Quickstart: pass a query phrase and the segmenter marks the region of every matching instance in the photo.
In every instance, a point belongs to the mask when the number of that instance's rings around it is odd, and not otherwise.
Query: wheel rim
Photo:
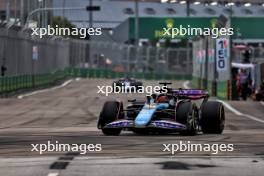
[[[220,115],[219,113],[220,118],[219,116],[220,120],[220,130],[222,130],[224,128],[225,124],[225,117],[224,108],[222,104],[220,107],[220,113],[219,111]]]

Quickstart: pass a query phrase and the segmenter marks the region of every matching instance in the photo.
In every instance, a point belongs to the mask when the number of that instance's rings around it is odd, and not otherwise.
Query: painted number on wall
[[[229,48],[228,39],[222,38],[216,40],[216,63],[217,71],[226,71],[228,66],[228,62],[229,58],[228,59],[229,53]]]

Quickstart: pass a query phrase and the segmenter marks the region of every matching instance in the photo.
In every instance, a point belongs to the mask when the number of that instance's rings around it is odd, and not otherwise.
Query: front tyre
[[[100,114],[100,116],[98,122],[98,128],[101,128],[103,133],[106,135],[119,135],[121,132],[122,128],[105,128],[105,124],[106,125],[114,121],[119,119],[123,119],[124,118],[123,105],[121,102],[113,101],[106,101]]]
[[[113,129],[107,128],[103,128],[102,131],[104,135],[113,136],[118,136],[121,132],[122,129],[116,128],[111,128]]]
[[[176,118],[177,122],[181,123],[186,125],[186,130],[180,132],[180,134],[185,135],[195,135],[197,132],[197,120],[198,112],[197,108],[195,104],[191,102],[183,102],[179,104],[177,108]]]
[[[225,113],[223,104],[219,102],[210,101],[203,104],[201,110],[201,125],[202,131],[203,133],[216,134],[222,134],[225,124]]]

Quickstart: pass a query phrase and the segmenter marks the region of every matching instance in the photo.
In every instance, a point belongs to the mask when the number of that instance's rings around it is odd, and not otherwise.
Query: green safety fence
[[[193,76],[189,75],[166,74],[150,73],[128,72],[117,72],[110,70],[106,69],[74,68],[67,68],[63,70],[59,70],[51,73],[31,75],[24,75],[14,76],[0,77],[0,93],[6,93],[16,91],[22,89],[26,89],[43,86],[56,83],[56,81],[64,79],[69,76],[71,77],[94,78],[99,78],[114,79],[123,77],[127,76],[137,78],[135,79],[158,80],[191,80]]]
[[[44,74],[30,75],[9,76],[5,77],[0,77],[0,93],[6,93],[15,91],[21,89],[25,89],[37,87],[51,84],[56,83],[54,82],[63,79],[67,76],[68,76],[68,71],[66,70],[61,70],[63,71],[58,71],[51,73]]]
[[[192,79],[192,75],[187,75],[169,74],[149,73],[129,72],[116,72],[111,70],[103,69],[97,69],[77,68],[69,68],[68,71],[70,76],[74,77],[93,78],[120,78],[126,76],[133,77],[138,79],[155,80],[190,80]]]

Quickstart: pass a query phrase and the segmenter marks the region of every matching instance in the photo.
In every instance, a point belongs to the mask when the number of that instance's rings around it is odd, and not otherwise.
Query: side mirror
[[[146,96],[147,100],[147,104],[150,104],[151,96]]]

